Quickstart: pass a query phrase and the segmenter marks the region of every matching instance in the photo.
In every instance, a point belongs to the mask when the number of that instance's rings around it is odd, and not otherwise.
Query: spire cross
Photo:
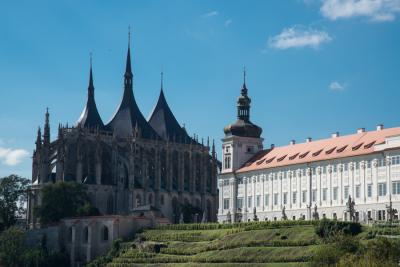
[[[131,33],[131,27],[129,24],[128,29],[128,44],[130,47]]]
[[[161,73],[161,89],[163,89],[163,71],[161,71],[160,75]]]
[[[246,66],[244,66],[243,71],[243,79],[245,85],[246,83]]]

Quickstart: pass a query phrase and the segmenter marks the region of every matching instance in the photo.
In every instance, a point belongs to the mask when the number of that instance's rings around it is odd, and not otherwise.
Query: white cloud
[[[27,151],[23,149],[13,149],[0,147],[0,157],[1,163],[6,164],[4,165],[14,166],[20,164],[23,159],[29,155],[28,151]]]
[[[373,21],[379,22],[390,21],[394,21],[396,14],[400,12],[400,0],[324,0],[324,1],[320,10],[323,16],[331,20],[344,19],[354,17],[366,17]]]
[[[231,20],[233,19],[229,19],[225,21],[224,25],[225,27],[229,27],[230,25],[230,23],[231,25],[233,21]]]
[[[203,14],[202,17],[205,18],[216,16],[219,14],[218,11],[210,11],[210,12]]]
[[[344,84],[340,84],[339,82],[335,81],[333,82],[331,82],[330,87],[329,85],[330,90],[335,91],[343,91],[345,89],[346,85]]]
[[[330,42],[332,39],[327,32],[310,29],[303,29],[305,27],[295,26],[290,28],[285,28],[280,34],[273,37],[270,37],[268,41],[268,45],[273,48],[282,50],[292,48],[310,47],[316,49],[323,43]]]

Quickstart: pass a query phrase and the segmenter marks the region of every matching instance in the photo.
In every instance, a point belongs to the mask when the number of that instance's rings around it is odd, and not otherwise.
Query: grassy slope
[[[228,229],[204,230],[148,230],[140,234],[149,242],[157,242],[165,245],[159,253],[143,252],[136,248],[130,248],[115,259],[108,266],[112,267],[135,266],[139,266],[142,264],[169,264],[166,266],[235,266],[240,264],[240,266],[298,266],[303,264],[308,261],[319,239],[315,234],[313,226],[291,226],[283,228],[256,230],[250,230],[246,231],[240,228]]]

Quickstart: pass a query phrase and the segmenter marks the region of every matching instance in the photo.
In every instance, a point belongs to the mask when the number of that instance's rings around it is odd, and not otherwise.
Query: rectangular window
[[[276,192],[274,195],[274,205],[278,205],[278,195]]]
[[[229,156],[225,156],[225,162],[224,160],[225,169],[230,169],[231,167],[230,168],[231,164],[231,157]]]
[[[243,198],[237,198],[237,207],[238,209],[242,209],[243,207]]]
[[[261,196],[259,195],[257,195],[256,198],[256,206],[259,207],[260,207],[261,203],[260,204],[261,200]]]
[[[283,204],[286,205],[287,203],[287,195],[286,191],[283,195]]]
[[[269,194],[266,194],[265,197],[265,206],[269,206]]]
[[[337,165],[333,165],[333,172],[336,173],[337,171]]]
[[[297,192],[293,192],[292,195],[292,203],[295,204],[296,204],[297,200]]]
[[[249,196],[248,199],[248,206],[247,204],[248,208],[250,208],[252,207],[252,196]]]
[[[307,199],[307,191],[302,191],[302,202],[305,203],[306,203]]]
[[[378,167],[382,167],[386,166],[385,161],[386,163],[385,159],[382,159],[378,160]]]
[[[225,198],[223,201],[223,205],[224,209],[229,209],[230,207],[230,199],[229,198]]]
[[[356,198],[360,198],[360,192],[361,188],[360,185],[357,185],[355,188],[355,196]]]
[[[349,186],[345,186],[344,189],[344,199],[347,200],[349,196]]]
[[[348,164],[344,163],[346,164],[343,164],[343,169],[345,172],[348,171]]]
[[[386,194],[386,183],[379,183],[378,186],[378,195],[381,196],[385,196]]]
[[[312,170],[312,175],[315,175],[316,173],[316,168],[314,167],[310,169]]]
[[[318,190],[314,189],[312,191],[312,201],[315,202],[317,201],[317,191]]]
[[[325,201],[327,200],[327,193],[328,189],[327,188],[323,188],[322,195],[322,200]]]
[[[367,164],[367,168],[371,169],[371,164],[372,164],[370,159],[369,161],[368,159]]]
[[[367,187],[367,195],[368,197],[372,197],[372,184],[368,184]]]
[[[334,187],[333,190],[333,200],[337,200],[338,196],[338,187]]]
[[[394,181],[396,182],[392,182],[392,194],[400,194],[400,181]]]
[[[224,179],[223,184],[224,186],[228,186],[229,184],[229,180],[228,179]]]
[[[392,160],[392,165],[399,165],[400,163],[400,156],[395,156],[391,158]]]

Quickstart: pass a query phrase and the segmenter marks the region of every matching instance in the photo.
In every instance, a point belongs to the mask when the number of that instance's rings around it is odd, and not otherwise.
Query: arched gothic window
[[[89,234],[88,227],[85,227],[83,231],[83,239],[84,243],[88,243],[89,238]]]
[[[101,236],[102,234],[101,239],[103,241],[108,241],[109,239],[109,231],[107,226],[103,226],[103,228],[101,232]]]

